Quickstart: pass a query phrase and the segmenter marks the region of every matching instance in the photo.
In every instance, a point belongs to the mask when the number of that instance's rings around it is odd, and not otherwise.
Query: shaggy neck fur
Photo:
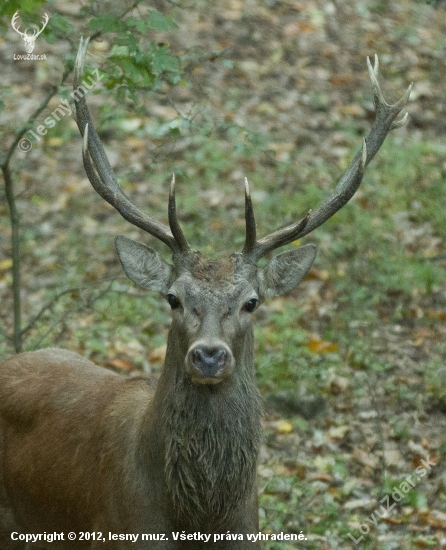
[[[236,365],[233,377],[215,386],[202,386],[194,384],[185,376],[183,366],[178,364],[178,357],[185,357],[178,348],[179,344],[177,338],[169,338],[167,354],[162,383],[168,387],[161,404],[163,413],[165,460],[165,474],[167,487],[179,520],[203,529],[213,530],[230,528],[231,522],[247,499],[252,498],[255,489],[256,465],[261,439],[261,401],[254,377],[253,354],[253,336],[251,327],[233,351]]]

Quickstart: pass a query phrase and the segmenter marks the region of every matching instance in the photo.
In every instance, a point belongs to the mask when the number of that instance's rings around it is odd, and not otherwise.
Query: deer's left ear
[[[145,245],[132,240],[122,235],[118,235],[115,239],[115,242],[119,258],[126,274],[133,282],[142,288],[166,293],[170,284],[170,277],[172,268],[156,251]]]
[[[298,285],[308,272],[315,259],[317,251],[317,247],[312,244],[308,244],[293,250],[286,251],[276,256],[263,268],[258,273],[261,295],[265,299],[281,295],[293,289]]]

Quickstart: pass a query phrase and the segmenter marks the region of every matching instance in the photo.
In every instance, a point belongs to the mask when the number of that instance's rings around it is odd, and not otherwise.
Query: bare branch
[[[20,246],[19,223],[19,215],[16,206],[13,182],[9,164],[5,164],[2,168],[5,184],[5,191],[8,204],[11,226],[12,269],[13,305],[14,318],[13,337],[14,348],[17,354],[22,351],[21,314],[21,298],[20,275]]]
[[[46,311],[51,310],[59,299],[66,295],[80,290],[79,286],[72,288],[66,289],[54,295],[49,302],[44,305],[39,311],[28,323],[21,331],[22,336],[31,330]]]

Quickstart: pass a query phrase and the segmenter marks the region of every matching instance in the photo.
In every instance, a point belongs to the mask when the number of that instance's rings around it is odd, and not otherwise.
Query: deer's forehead
[[[215,260],[209,260],[199,253],[195,252],[181,262],[176,264],[177,280],[181,282],[186,281],[204,287],[209,286],[212,288],[224,288],[228,289],[232,286],[239,286],[245,281],[255,279],[255,274],[256,268],[252,269],[246,269],[246,266],[238,255],[234,255],[228,258],[224,258]]]
[[[188,302],[192,303],[198,301],[202,302],[209,301],[215,304],[218,302],[226,303],[229,301],[235,301],[242,300],[248,295],[253,294],[254,290],[253,285],[235,269],[221,264],[216,266],[216,262],[209,262],[209,269],[207,269],[183,272],[173,284],[171,290],[182,294],[186,297]]]
[[[215,260],[209,260],[201,255],[196,255],[188,267],[188,274],[199,283],[205,284],[211,284],[217,286],[228,284],[233,280],[236,274],[236,265],[232,258],[226,258]]]

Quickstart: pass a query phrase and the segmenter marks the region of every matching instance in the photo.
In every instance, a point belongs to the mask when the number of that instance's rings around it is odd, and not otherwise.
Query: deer
[[[373,64],[366,58],[372,84],[376,118],[367,136],[329,198],[313,211],[262,238],[257,237],[254,211],[248,183],[245,179],[245,241],[242,250],[222,259],[208,259],[190,246],[177,218],[174,175],[171,183],[168,204],[168,226],[138,208],[120,188],[91,118],[84,94],[76,104],[76,121],[83,139],[82,154],[85,171],[95,191],[127,221],[170,247],[171,262],[146,245],[119,234],[115,241],[119,259],[128,278],[143,289],[158,292],[170,305],[172,316],[164,365],[158,381],[147,375],[128,377],[102,367],[74,352],[53,348],[21,353],[4,361],[0,366],[0,547],[7,550],[25,547],[28,541],[49,549],[169,550],[212,547],[218,550],[260,549],[260,543],[252,536],[259,532],[258,495],[255,473],[262,439],[262,400],[255,380],[253,313],[263,301],[293,290],[307,274],[315,259],[317,247],[312,243],[278,253],[264,265],[258,262],[272,252],[311,233],[343,207],[353,197],[361,182],[366,168],[391,130],[405,125],[408,115],[397,117],[408,102],[412,83],[399,101],[390,105],[384,100],[378,80],[378,56]],[[80,42],[74,73],[74,89],[79,89],[89,40]],[[49,542],[44,538],[55,533],[61,538]],[[25,538],[26,533],[40,538]]]

